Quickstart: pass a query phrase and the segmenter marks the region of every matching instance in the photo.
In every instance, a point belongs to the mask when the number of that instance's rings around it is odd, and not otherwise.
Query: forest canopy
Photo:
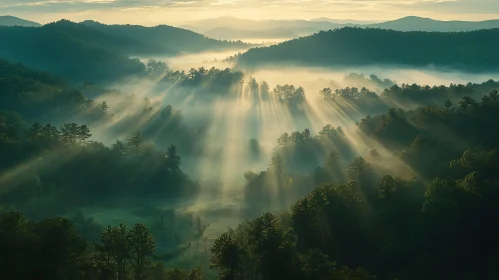
[[[145,66],[137,59],[131,57],[141,56],[164,55],[170,56],[186,52],[196,52],[246,47],[245,43],[213,40],[188,30],[167,26],[147,27],[127,25],[106,25],[94,22],[77,23],[66,20],[62,20],[37,27],[0,26],[0,57],[12,61],[19,62],[31,67],[42,70],[46,70],[75,82],[109,82],[135,75],[139,75],[145,73]]]
[[[412,67],[438,66],[475,71],[495,70],[499,58],[495,51],[498,29],[458,33],[405,32],[373,29],[347,28],[324,32],[265,48],[252,49],[238,57],[239,68],[202,66],[180,69],[152,56],[160,52],[170,55],[242,46],[240,42],[216,41],[186,30],[165,26],[107,25],[91,21],[76,23],[64,20],[39,27],[0,27],[0,70],[0,279],[88,280],[323,280],[385,280],[498,279],[499,191],[499,82],[480,76],[481,82],[454,83],[397,81],[393,78],[350,72],[340,81],[332,80],[333,72],[322,75],[311,70],[314,79],[309,84],[282,70],[280,79],[243,68],[271,64],[285,69],[282,63],[316,66],[402,65]],[[135,55],[149,57],[143,62],[130,56]]]
[[[495,48],[498,42],[499,29],[494,29],[452,33],[432,32],[406,32],[378,29],[369,29],[347,27],[340,29],[319,32],[313,35],[307,36],[266,47],[260,47],[251,49],[236,59],[239,67],[252,69],[265,66],[269,67],[304,66],[333,67],[356,66],[376,66],[426,67],[431,66],[443,69],[457,69],[468,72],[493,70],[499,61]]]

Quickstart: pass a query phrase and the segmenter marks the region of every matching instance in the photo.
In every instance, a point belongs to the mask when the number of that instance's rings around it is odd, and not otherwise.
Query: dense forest
[[[161,25],[152,27],[146,27],[138,25],[107,25],[93,21],[85,21],[80,24],[82,24],[111,35],[127,38],[139,42],[147,42],[152,45],[160,47],[165,50],[170,49],[177,52],[197,52],[213,50],[235,49],[249,46],[241,41],[223,41],[208,38],[200,34],[184,29],[165,25]]]
[[[308,66],[331,67],[358,66],[396,66],[419,67],[433,66],[444,69],[457,69],[465,71],[482,71],[493,70],[498,61],[498,57],[494,50],[497,43],[497,36],[499,29],[480,30],[476,31],[452,33],[430,32],[404,32],[389,30],[346,27],[345,28],[327,31],[322,31],[310,36],[303,37],[267,47],[260,47],[251,49],[237,58],[238,66],[245,68],[253,68],[265,66]]]
[[[187,30],[166,26],[148,27],[125,25],[105,25],[94,22],[75,23],[67,20],[62,20],[39,27],[0,26],[0,37],[4,38],[0,42],[0,57],[39,69],[48,71],[66,78],[73,82],[110,82],[122,78],[143,74],[146,66],[138,60],[129,57],[160,55],[168,56],[188,52],[198,52],[212,50],[220,50],[245,47],[245,43],[213,40]]]
[[[221,279],[225,280],[322,279],[346,280],[493,279],[498,278],[499,245],[494,245],[499,228],[496,223],[499,216],[499,91],[499,83],[491,79],[480,83],[436,85],[402,83],[373,74],[349,73],[340,81],[318,77],[315,86],[301,85],[290,77],[288,83],[276,83],[269,77],[257,78],[238,68],[173,69],[163,61],[150,59],[145,63],[128,58],[133,52],[190,51],[240,44],[212,40],[166,26],[150,27],[62,21],[38,27],[0,27],[7,40],[0,43],[0,266],[6,279],[171,280]],[[262,61],[255,56],[271,50],[265,61],[284,61],[288,56],[309,62],[357,64],[361,59],[370,63],[397,63],[416,66],[439,62],[441,66],[462,66],[471,71],[492,69],[496,56],[492,52],[495,30],[460,33],[406,33],[369,29],[341,29],[303,38],[268,48],[254,49],[238,58],[240,63]],[[38,47],[16,44],[39,38]],[[302,50],[305,43],[311,51],[296,56],[292,51]],[[200,40],[184,49],[181,40]],[[130,77],[126,86],[119,87],[124,76]],[[178,42],[168,43],[168,36],[178,37]],[[104,81],[116,84],[118,88],[107,88]],[[360,42],[372,44],[368,51]]]

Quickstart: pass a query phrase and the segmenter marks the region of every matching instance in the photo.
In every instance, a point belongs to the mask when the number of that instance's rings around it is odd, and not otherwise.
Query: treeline
[[[92,134],[89,127],[73,123],[67,123],[58,128],[50,124],[35,123],[27,129],[18,120],[7,115],[0,115],[0,148],[2,152],[2,159],[0,163],[0,185],[2,190],[0,197],[0,204],[13,205],[31,217],[43,217],[62,214],[86,205],[117,200],[133,201],[137,197],[145,198],[149,196],[192,197],[197,193],[199,186],[180,170],[181,158],[175,146],[171,144],[164,152],[158,149],[146,139],[143,133],[139,131],[133,132],[125,141],[118,141],[110,147],[90,140]]]
[[[276,85],[272,90],[266,81],[259,82],[252,76],[245,77],[243,72],[226,68],[222,70],[214,67],[208,69],[201,67],[197,69],[192,68],[188,71],[168,71],[161,81],[165,85],[159,85],[161,88],[168,84],[170,89],[174,88],[176,92],[180,91],[184,98],[194,93],[197,98],[208,97],[217,97],[221,96],[229,98],[238,98],[243,95],[253,102],[255,106],[263,102],[272,99],[293,106],[297,106],[305,101],[305,93],[303,87],[297,87],[288,84],[282,85]]]
[[[277,145],[271,158],[267,169],[258,173],[247,171],[244,175],[246,180],[245,191],[245,207],[249,214],[261,211],[265,209],[275,211],[285,208],[298,199],[314,189],[316,184],[333,180],[344,178],[343,174],[335,171],[340,169],[340,161],[353,158],[352,148],[342,128],[326,125],[313,137],[309,129],[282,134],[277,140]],[[316,166],[322,166],[325,160],[325,171],[317,170]],[[330,153],[325,159],[323,155],[329,151],[340,151]],[[331,177],[329,172],[334,172],[335,176]],[[308,176],[314,172],[318,173],[313,176]]]
[[[223,69],[218,69],[214,67],[207,69],[203,67],[196,69],[192,68],[187,72],[183,71],[168,71],[161,81],[166,84],[171,84],[182,89],[183,86],[189,90],[197,88],[203,92],[214,93],[221,95],[234,95],[242,91],[242,83],[244,79],[244,74],[239,71],[233,71],[228,68]]]
[[[160,52],[164,54],[168,52],[179,53],[183,53],[200,52],[212,50],[218,50],[242,48],[249,46],[241,41],[231,41],[211,39],[202,35],[189,30],[166,25],[160,25],[152,27],[148,27],[137,25],[108,25],[93,21],[85,21],[80,24],[82,24],[93,28],[109,35],[122,37],[137,42],[143,42],[148,45],[157,47]]]
[[[335,272],[330,260],[349,267],[362,267],[383,279],[440,279],[448,277],[455,279],[486,279],[496,277],[499,273],[495,265],[498,259],[499,247],[493,241],[499,232],[499,227],[495,221],[499,215],[499,178],[496,171],[499,161],[497,124],[495,120],[499,107],[499,93],[493,90],[479,102],[466,97],[455,107],[451,105],[444,107],[428,106],[405,112],[400,109],[391,109],[388,114],[367,117],[358,123],[358,129],[384,146],[383,151],[372,150],[368,153],[354,157],[348,164],[340,153],[344,150],[331,148],[324,155],[324,164],[311,175],[322,185],[292,205],[289,211],[279,216],[267,214],[227,232],[215,241],[214,261],[228,279],[251,279],[255,274],[265,278],[271,275],[286,275],[286,279],[331,279]],[[307,189],[307,184],[296,183],[295,176],[286,174],[284,157],[278,154],[271,159],[268,172],[285,175],[283,179],[274,179],[274,186],[261,181],[256,185],[267,186],[260,198],[265,199],[270,193],[285,196],[293,192],[293,188]],[[306,130],[294,133],[290,145],[296,149],[307,150],[313,143]],[[322,269],[309,278],[304,278],[303,274],[312,271],[302,262],[305,258],[313,254],[313,264]],[[267,259],[275,260],[270,269],[260,262]],[[285,134],[278,139],[283,148],[289,136]],[[325,129],[329,134],[341,137],[337,130]],[[246,177],[254,181],[259,175],[247,173]],[[248,191],[255,190],[255,185],[248,184]],[[371,279],[366,275],[355,279]],[[253,200],[259,198],[253,192]],[[396,168],[405,165],[410,168]],[[230,258],[221,258],[230,254]]]
[[[495,65],[499,62],[499,58],[495,53],[495,46],[498,42],[497,39],[498,29],[481,30],[468,32],[451,33],[431,32],[404,32],[389,30],[345,27],[345,28],[327,31],[321,31],[313,35],[288,41],[275,45],[250,49],[237,58],[238,66],[245,68],[254,68],[266,66],[284,66],[289,65],[330,67],[351,66],[364,66],[381,65],[390,66],[399,65],[413,67],[421,67],[434,66],[442,68],[455,68],[465,71],[486,71],[493,70]]]
[[[48,121],[61,120],[78,116],[90,121],[94,121],[105,117],[108,113],[109,107],[105,101],[99,104],[85,96],[82,92],[71,87],[64,79],[46,72],[34,70],[27,68],[21,64],[14,64],[0,58],[0,110],[15,112],[20,115],[29,120],[37,120]]]
[[[354,119],[367,114],[377,114],[385,111],[391,108],[398,108],[413,109],[419,106],[433,105],[440,106],[454,102],[460,102],[461,99],[466,97],[475,98],[480,98],[499,87],[499,82],[492,80],[479,84],[474,83],[460,84],[451,84],[447,86],[442,85],[438,86],[423,86],[415,84],[403,84],[399,85],[395,84],[385,89],[379,94],[366,88],[349,87],[341,89],[324,88],[319,93],[318,98],[327,102],[334,110],[339,110]]]
[[[99,82],[108,82],[134,75],[141,75],[144,71],[144,65],[137,59],[130,59],[121,52],[114,52],[112,48],[108,49],[105,45],[94,38],[78,38],[78,31],[73,35],[71,29],[61,33],[58,29],[59,25],[72,27],[76,24],[63,21],[46,27],[33,28],[19,27],[0,27],[0,33],[3,39],[0,43],[0,56],[11,61],[22,63],[33,68],[51,72],[66,78],[73,82],[84,82],[88,81]],[[99,39],[115,41],[104,34],[100,34]],[[117,40],[119,46],[121,40]]]
[[[381,79],[374,74],[367,77],[362,74],[350,73],[344,77],[343,83],[353,86],[342,88],[338,83],[337,87],[325,87],[316,94],[318,99],[326,101],[330,108],[345,114],[352,119],[358,119],[368,114],[379,114],[393,107],[411,109],[426,105],[443,105],[446,101],[457,102],[464,97],[480,98],[491,91],[499,87],[499,82],[489,80],[480,84],[474,83],[433,86],[412,84],[397,84],[393,81],[388,79]],[[173,71],[169,70],[161,81],[178,90],[183,90],[184,97],[191,93],[197,96],[220,96],[236,98],[242,95],[246,97],[256,105],[266,101],[273,100],[287,105],[292,109],[302,109],[307,99],[307,95],[303,87],[290,84],[277,84],[272,89],[266,81],[259,82],[252,76],[247,77],[241,72],[227,68],[223,70],[212,67],[208,69],[202,67],[186,71]],[[159,84],[159,89],[165,86]]]
[[[209,50],[243,47],[245,44],[241,42],[227,42],[210,39],[190,31],[167,26],[149,27],[122,25],[105,25],[93,22],[76,23],[65,20],[61,20],[41,27],[10,27],[4,26],[0,27],[0,35],[3,39],[0,43],[0,57],[38,69],[48,71],[66,78],[72,82],[95,82],[100,83],[113,82],[131,76],[144,76],[146,70],[144,64],[138,59],[131,59],[130,56],[147,55],[173,55],[188,51],[195,52]]]
[[[156,254],[156,244],[150,231],[144,224],[135,224],[131,229],[123,224],[116,226],[108,226],[102,231],[99,242],[91,243],[81,235],[70,220],[63,218],[54,218],[37,221],[28,220],[21,213],[14,211],[2,211],[0,218],[0,267],[3,271],[3,275],[9,279],[50,279],[99,280],[112,279],[155,280],[159,279],[170,280],[198,280],[205,279],[203,272],[198,268],[187,271],[177,269],[167,269]]]
[[[498,273],[495,265],[499,249],[494,241],[499,229],[495,222],[499,214],[499,188],[496,168],[499,163],[495,117],[499,104],[499,94],[493,91],[479,102],[463,99],[459,106],[446,108],[430,106],[407,112],[395,109],[386,114],[367,119],[357,124],[362,131],[382,143],[388,150],[380,152],[373,150],[367,155],[356,156],[347,164],[342,164],[341,149],[327,149],[322,169],[329,177],[324,184],[293,205],[289,211],[280,215],[266,214],[254,220],[246,222],[217,238],[212,248],[212,266],[220,269],[220,279],[272,279],[284,277],[288,279],[374,279],[373,273],[383,279],[441,279],[448,276],[457,279],[477,278],[481,279],[494,278]],[[314,138],[308,130],[280,136],[278,144],[281,148],[290,147],[301,149],[317,141],[337,141],[345,136],[342,129],[327,126]],[[133,268],[127,265],[126,257],[111,252],[122,252],[128,241],[112,243],[107,247],[104,239],[101,248],[108,248],[111,256],[103,261],[115,268],[108,270],[116,277],[139,271],[146,273],[151,250],[145,250],[143,263],[135,259]],[[289,188],[307,188],[287,179],[284,158],[277,153],[271,160],[268,172],[277,182],[280,192],[289,192]],[[393,154],[414,169],[415,178],[410,174],[382,173],[382,167],[393,160]],[[60,263],[48,263],[49,258],[43,262],[46,273],[63,272],[68,273],[72,270]],[[122,227],[107,228],[103,237],[128,236]],[[443,134],[434,133],[443,127],[450,128]],[[256,174],[246,174],[247,178],[255,179]],[[7,228],[17,228],[14,223],[9,223]],[[425,164],[418,165],[420,159],[427,160]],[[3,238],[10,245],[19,244]],[[28,242],[35,248],[45,248]],[[20,263],[8,264],[18,268]],[[37,238],[41,243],[46,238]],[[37,250],[28,250],[36,255]],[[431,168],[420,169],[423,165]],[[51,236],[59,236],[50,231]],[[56,241],[66,240],[58,237]]]
[[[0,211],[0,266],[8,279],[75,279],[90,280],[94,279],[143,280],[198,280],[207,279],[205,272],[198,268],[185,271],[177,268],[166,268],[160,256],[156,254],[156,243],[150,230],[143,224],[136,224],[130,228],[123,224],[106,227],[101,233],[98,242],[90,242],[83,237],[71,221],[65,218],[54,218],[37,221],[30,221],[17,211]],[[297,241],[289,229],[281,226],[277,218],[271,214],[267,214],[254,221],[248,222],[229,234],[224,234],[216,240],[212,248],[211,267],[219,270],[219,279],[252,279],[257,276],[266,279],[274,279],[284,277],[294,279],[311,279],[372,280],[377,279],[362,268],[352,269],[339,265],[331,260],[319,250],[311,250],[305,254],[299,254],[292,248]],[[237,245],[242,241],[252,244],[251,251],[240,251]],[[248,264],[252,266],[242,266],[243,261]]]
[[[358,121],[356,129],[346,130],[336,125],[326,125],[314,136],[309,129],[280,134],[267,169],[258,173],[245,172],[244,206],[252,206],[251,216],[263,211],[290,209],[282,214],[265,214],[223,234],[213,242],[211,264],[223,279],[333,279],[343,280],[390,279],[495,279],[499,274],[496,267],[499,249],[495,241],[499,231],[496,221],[499,214],[498,139],[499,95],[496,82],[490,81],[483,84],[452,85],[448,87],[392,86],[380,96],[367,89],[350,88],[320,91],[327,104],[357,112],[384,109],[388,113],[366,116]],[[170,106],[155,104],[147,99],[140,100],[139,111],[117,120],[119,135],[126,135],[109,147],[92,140],[92,125],[69,121],[62,123],[24,121],[18,113],[0,112],[0,205],[11,205],[35,220],[65,214],[82,206],[151,197],[160,198],[193,198],[201,188],[181,171],[182,159],[176,145],[168,145],[162,151],[149,142],[173,143],[167,134],[173,134],[184,143],[183,147],[193,148],[202,135],[183,128],[181,113]],[[93,246],[80,236],[75,226],[63,218],[29,221],[17,212],[8,211],[0,217],[0,266],[15,279],[202,279],[198,269],[186,273],[178,270],[167,271],[155,261],[154,248],[149,230],[140,224],[130,230],[123,226],[106,228],[99,243]],[[1,85],[10,109],[34,117],[56,110],[84,112],[89,100],[84,98],[75,103],[62,98],[71,95],[57,89],[66,87],[63,82],[52,76],[16,65],[6,64],[0,68],[9,80]],[[306,101],[303,89],[290,85],[277,85],[272,92],[267,84],[250,78],[244,88],[241,84],[243,76],[234,71],[201,68],[187,72],[168,72],[165,82],[204,89],[232,91],[233,82],[239,83],[236,93],[256,96],[255,101],[270,99],[299,109]],[[47,100],[47,105],[30,115],[20,103],[39,105],[37,96]],[[399,103],[392,100],[425,104],[412,110],[390,108]],[[107,115],[107,102],[89,107]],[[96,230],[98,226],[80,216],[77,220]],[[165,65],[152,62],[147,68],[165,70]],[[258,140],[253,140],[250,146],[258,150]],[[202,227],[198,226],[198,237],[202,236]],[[478,98],[484,90],[491,91]]]
[[[169,143],[174,143],[183,150],[194,150],[195,131],[183,125],[181,112],[168,105],[164,106],[147,98],[141,98],[114,90],[109,90],[95,84],[87,83],[75,88],[62,78],[49,73],[30,69],[20,64],[16,64],[0,59],[0,111],[6,113],[10,116],[18,118],[19,122],[26,121],[29,125],[34,122],[58,124],[59,125],[69,121],[91,125],[100,126],[105,125],[114,120],[115,125],[109,128],[108,132],[113,135],[128,135],[130,131],[143,130],[144,134],[154,142]],[[168,71],[167,65],[161,61],[150,60],[146,65],[146,74],[153,76],[162,75]],[[112,105],[105,101],[97,102],[91,98],[112,98],[116,102]],[[128,117],[115,117],[113,113],[124,110],[129,110]]]
[[[494,120],[497,116],[497,112],[499,97],[496,89],[482,98],[481,103],[469,97],[465,97],[454,106],[451,102],[447,102],[445,108],[434,106],[420,107],[412,111],[406,111],[399,109],[392,109],[386,114],[374,116],[367,116],[358,122],[359,129],[391,150],[399,151],[406,158],[419,174],[432,177],[442,173],[449,161],[455,158],[467,148],[490,149],[497,148],[497,142],[499,135],[492,129],[496,125]],[[436,161],[437,156],[441,161]]]
[[[301,253],[296,250],[297,236],[290,228],[282,225],[281,220],[272,214],[267,213],[256,219],[243,223],[234,230],[230,230],[216,239],[212,248],[211,266],[215,267],[220,269],[219,279],[233,280],[238,279],[298,279],[315,280],[319,279],[366,280],[373,280],[377,279],[363,268],[350,269],[333,261],[319,249],[312,249]]]

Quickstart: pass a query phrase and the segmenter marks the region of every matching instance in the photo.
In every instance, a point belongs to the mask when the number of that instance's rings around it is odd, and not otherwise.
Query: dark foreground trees
[[[175,146],[171,144],[165,153],[153,147],[141,131],[134,132],[126,141],[118,141],[111,147],[106,147],[101,143],[91,141],[92,132],[88,126],[75,123],[67,123],[58,128],[50,124],[35,123],[28,128],[20,121],[8,114],[0,113],[0,147],[2,154],[0,161],[0,173],[5,174],[21,165],[27,166],[22,173],[15,172],[9,177],[1,176],[0,185],[2,191],[0,195],[0,204],[13,205],[31,218],[41,218],[62,215],[71,210],[100,201],[110,202],[116,199],[133,199],[138,195],[142,198],[153,195],[192,196],[196,194],[197,186],[180,168],[181,158]]]
[[[108,227],[102,233],[102,241],[97,244],[91,244],[77,232],[71,221],[64,218],[55,218],[38,221],[27,220],[21,213],[15,211],[3,212],[0,216],[0,266],[2,273],[2,279],[39,279],[56,280],[61,279],[88,280],[121,279],[138,280],[149,280],[163,279],[167,280],[188,279],[198,280],[203,278],[203,274],[198,268],[189,272],[177,269],[169,270],[153,259],[155,248],[152,236],[148,228],[142,224],[137,224],[129,230],[124,224],[114,227]]]
[[[295,279],[314,280],[321,279],[350,280],[370,280],[376,278],[362,269],[354,270],[338,265],[319,249],[311,249],[302,253],[297,247],[297,236],[292,229],[284,225],[281,220],[269,212],[252,221],[243,223],[237,228],[221,235],[215,242],[211,250],[212,254],[211,265],[220,269],[219,279],[235,280],[252,279]]]

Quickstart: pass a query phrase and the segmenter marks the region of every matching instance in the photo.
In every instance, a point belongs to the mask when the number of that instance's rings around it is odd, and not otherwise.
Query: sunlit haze
[[[156,0],[1,0],[0,5],[0,13],[9,14],[44,23],[58,20],[64,18],[75,21],[80,21],[90,19],[108,23],[123,23],[147,25],[167,24],[176,25],[185,24],[192,20],[225,16],[231,16],[255,20],[270,19],[306,19],[325,18],[341,20],[376,21],[389,20],[412,15],[427,17],[444,20],[483,20],[497,18],[499,14],[499,1],[493,0],[309,0],[305,1],[279,0],[167,0],[160,1]]]
[[[51,280],[469,280],[499,279],[499,27],[499,0],[0,0],[0,279]]]

